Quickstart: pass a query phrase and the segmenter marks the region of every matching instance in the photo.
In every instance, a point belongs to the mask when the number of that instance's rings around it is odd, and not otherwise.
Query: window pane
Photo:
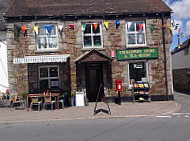
[[[128,42],[129,46],[131,44],[136,44],[135,35],[136,34],[128,34]]]
[[[59,80],[57,79],[51,79],[50,82],[50,88],[59,88]]]
[[[137,36],[137,44],[145,44],[145,38],[144,33],[138,33]]]
[[[135,23],[133,22],[128,22],[127,27],[128,25],[128,32],[132,32],[135,31]]]
[[[84,47],[92,47],[91,36],[84,36]]]
[[[38,48],[40,49],[47,48],[47,44],[46,37],[39,37],[38,44]]]
[[[38,30],[38,34],[41,35],[47,35],[46,28],[44,27],[39,27]]]
[[[56,27],[52,25],[51,28],[50,33],[48,34],[52,35],[56,35]]]
[[[100,33],[100,24],[98,24],[96,30],[95,29],[93,24],[92,23],[93,29],[93,33],[96,33],[94,34],[99,33]]]
[[[50,67],[50,77],[58,77],[58,68],[56,67]]]
[[[95,36],[93,37],[94,41],[94,46],[101,46],[101,37],[99,36]]]
[[[130,80],[133,79],[135,80],[133,81],[142,81],[146,80],[146,70],[145,63],[143,62],[139,62],[137,63],[130,63],[129,66],[130,76]]]
[[[57,48],[57,37],[50,37],[48,38],[49,40],[49,48]]]
[[[41,89],[45,89],[49,88],[48,84],[48,80],[40,80],[40,87]]]
[[[143,23],[144,22],[137,22],[136,25],[136,30],[139,31],[144,31],[144,27],[142,26],[144,26]]]
[[[86,25],[85,29],[84,34],[89,33],[87,34],[91,33],[91,24],[86,24]]]
[[[40,78],[47,77],[48,77],[48,68],[40,68]]]

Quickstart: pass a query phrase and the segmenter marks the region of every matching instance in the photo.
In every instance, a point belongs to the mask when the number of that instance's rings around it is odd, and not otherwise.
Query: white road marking
[[[155,117],[162,118],[173,118],[170,116],[157,116]]]

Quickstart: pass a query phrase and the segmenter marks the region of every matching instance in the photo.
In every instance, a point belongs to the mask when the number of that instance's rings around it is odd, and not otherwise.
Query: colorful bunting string
[[[168,28],[172,31],[173,31],[173,28],[171,27]]]
[[[104,21],[104,25],[107,31],[109,25],[109,21]]]
[[[139,24],[139,30],[143,31],[142,30],[143,28],[143,24]]]
[[[151,33],[153,33],[155,26],[154,24],[151,24],[150,30],[151,28]]]
[[[51,25],[47,25],[45,26],[48,32],[49,33],[50,33],[51,27]]]
[[[98,23],[93,23],[94,28],[95,32],[98,26]]]
[[[21,26],[21,28],[23,32],[24,35],[26,32],[27,26]]]
[[[38,30],[39,26],[34,26],[34,30],[36,34],[37,36],[38,34]]]
[[[84,32],[86,28],[86,24],[84,23],[82,23],[83,30]]]
[[[69,24],[69,26],[73,31],[74,29],[74,24]]]
[[[166,24],[163,24],[162,27],[166,27]]]
[[[116,30],[120,25],[120,20],[117,20],[116,23]]]
[[[63,25],[58,25],[58,28],[61,33],[63,29]]]

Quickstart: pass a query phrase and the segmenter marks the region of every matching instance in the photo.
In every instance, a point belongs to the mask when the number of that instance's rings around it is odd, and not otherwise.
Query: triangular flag
[[[86,24],[84,23],[82,23],[83,31],[86,29]]]
[[[109,21],[104,21],[104,25],[106,29],[108,29],[109,23]]]
[[[181,48],[180,44],[178,47],[179,48]]]
[[[173,31],[173,28],[171,27],[168,28],[172,31]]]
[[[63,25],[59,25],[58,27],[59,31],[62,31],[63,29]]]
[[[117,20],[116,23],[116,30],[120,25],[120,20]]]
[[[185,37],[185,34],[181,35],[184,37]]]
[[[47,25],[45,26],[48,32],[49,33],[50,33],[51,27],[51,25]]]
[[[24,34],[25,34],[27,27],[28,26],[21,26],[23,33]]]
[[[37,35],[38,33],[38,27],[40,26],[34,26],[34,30]]]
[[[143,24],[139,24],[139,30],[142,30],[143,28]]]
[[[151,33],[153,33],[155,26],[153,23],[150,28],[151,29]]]
[[[177,27],[176,25],[174,30],[177,30],[178,26]]]
[[[128,28],[129,30],[132,24],[132,22],[127,22]]]
[[[69,26],[73,31],[74,29],[74,24],[69,24]]]
[[[95,32],[98,26],[98,23],[93,23],[94,28]]]
[[[162,27],[166,27],[166,24],[163,24]]]
[[[181,28],[179,28],[178,32],[180,35],[181,29]]]

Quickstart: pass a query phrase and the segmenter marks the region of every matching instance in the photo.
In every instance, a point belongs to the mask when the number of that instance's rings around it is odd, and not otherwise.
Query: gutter
[[[166,91],[166,95],[167,101],[169,101],[168,90],[168,83],[167,70],[167,61],[166,52],[165,39],[165,27],[162,27],[163,41],[163,45],[164,55],[164,59],[165,73],[165,79]],[[164,25],[164,13],[162,13],[162,25]]]

